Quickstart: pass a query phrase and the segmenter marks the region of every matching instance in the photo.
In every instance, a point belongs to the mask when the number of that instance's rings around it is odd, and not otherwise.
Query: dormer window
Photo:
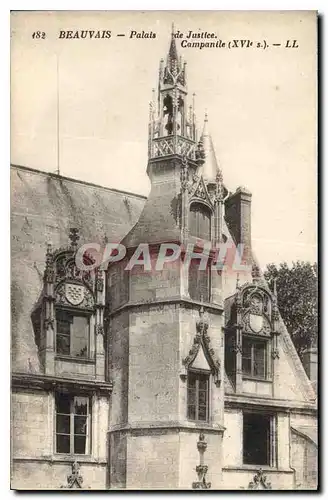
[[[189,222],[189,227],[190,235],[194,236],[201,239],[207,240],[211,240],[211,211],[206,205],[199,203],[195,202],[190,205]]]
[[[248,390],[253,386],[246,381],[250,379],[261,381],[272,382],[273,359],[279,358],[277,320],[277,307],[274,294],[273,296],[267,289],[256,281],[251,284],[247,283],[242,287],[238,287],[236,294],[230,301],[229,318],[227,322],[225,337],[225,364],[226,372],[233,384],[241,391],[243,379]],[[243,370],[236,370],[239,362]]]
[[[32,314],[32,320],[40,358],[45,374],[52,374],[77,377],[94,376],[98,366],[105,378],[105,367],[102,363],[104,354],[104,342],[99,338],[104,336],[104,318],[103,311],[105,304],[105,296],[103,271],[94,268],[94,261],[91,255],[83,254],[83,266],[76,260],[77,244],[79,237],[77,229],[70,229],[70,245],[53,250],[50,244],[47,248],[46,265],[44,275],[44,286],[39,300]]]

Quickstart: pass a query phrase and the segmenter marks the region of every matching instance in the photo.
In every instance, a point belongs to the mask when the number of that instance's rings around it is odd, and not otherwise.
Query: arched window
[[[205,240],[211,240],[211,212],[209,208],[204,205],[200,203],[192,203],[190,207],[189,220],[189,229],[191,235]]]

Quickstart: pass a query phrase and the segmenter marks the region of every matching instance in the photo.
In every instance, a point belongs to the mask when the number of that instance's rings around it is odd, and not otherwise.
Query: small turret
[[[195,121],[194,104],[188,108],[187,101],[186,70],[186,64],[178,54],[176,44],[175,34],[173,25],[168,53],[165,63],[163,58],[160,62],[158,90],[157,102],[154,97],[150,107],[149,139],[148,156],[150,160],[155,158],[166,157],[172,155],[176,155],[185,156],[192,160],[195,160],[196,140],[196,130]]]

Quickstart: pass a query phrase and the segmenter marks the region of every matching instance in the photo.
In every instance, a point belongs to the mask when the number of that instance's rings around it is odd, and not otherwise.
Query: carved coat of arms
[[[263,326],[263,303],[260,297],[256,296],[253,296],[251,300],[251,306],[249,318],[249,323],[250,327],[254,333],[258,333],[262,330]]]
[[[66,283],[65,286],[65,294],[66,298],[71,304],[76,306],[77,305],[81,304],[84,298],[84,288],[83,286],[74,284]]]

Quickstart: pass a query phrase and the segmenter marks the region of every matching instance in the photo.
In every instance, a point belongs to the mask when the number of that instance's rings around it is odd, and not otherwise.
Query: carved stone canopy
[[[204,308],[202,305],[199,312],[200,319],[196,321],[196,334],[194,338],[193,344],[189,352],[188,356],[184,358],[182,362],[187,372],[191,367],[197,356],[200,350],[203,349],[204,354],[214,379],[215,386],[219,386],[221,382],[220,368],[221,366],[220,362],[218,358],[216,358],[214,349],[210,347],[210,338],[207,333],[209,325],[207,320],[204,316]],[[186,373],[184,373],[182,377],[186,377]]]

